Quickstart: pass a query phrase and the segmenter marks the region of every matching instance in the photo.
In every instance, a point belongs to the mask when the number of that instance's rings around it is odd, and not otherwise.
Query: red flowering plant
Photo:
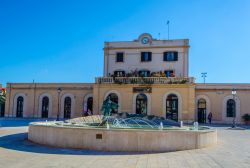
[[[4,104],[6,99],[6,89],[4,88],[3,87],[0,91],[0,104]]]

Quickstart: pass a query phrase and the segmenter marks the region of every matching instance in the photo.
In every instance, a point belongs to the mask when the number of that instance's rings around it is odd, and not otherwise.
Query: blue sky
[[[208,72],[207,82],[212,83],[250,83],[250,70],[249,66],[250,60],[250,0],[206,0],[123,0],[107,0],[103,1],[97,0],[74,0],[70,1],[66,0],[25,0],[19,1],[7,0],[9,1],[0,0],[0,83],[5,84],[8,82],[32,82],[33,78],[36,82],[94,82],[94,77],[102,76],[103,72],[103,45],[104,41],[127,41],[135,39],[142,33],[147,32],[158,38],[158,32],[161,38],[167,38],[167,30],[166,21],[170,19],[170,39],[179,39],[186,38],[190,39],[189,68],[189,75],[197,78],[196,82],[202,82],[200,72]]]

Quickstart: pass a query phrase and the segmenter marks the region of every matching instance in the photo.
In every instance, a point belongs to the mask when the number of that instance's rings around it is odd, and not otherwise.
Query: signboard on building
[[[151,93],[152,92],[152,88],[150,87],[134,87],[133,90],[134,93]]]

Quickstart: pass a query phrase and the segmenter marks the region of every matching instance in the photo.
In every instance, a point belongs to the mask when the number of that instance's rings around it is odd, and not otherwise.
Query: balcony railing
[[[184,77],[100,77],[96,78],[96,83],[99,84],[191,84],[195,82],[195,78],[191,77],[188,78]]]

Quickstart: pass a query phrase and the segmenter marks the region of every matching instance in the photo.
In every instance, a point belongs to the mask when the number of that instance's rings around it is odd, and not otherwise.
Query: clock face
[[[144,37],[144,39],[143,37],[141,41],[144,45],[145,44],[149,43],[149,41],[148,37]]]

